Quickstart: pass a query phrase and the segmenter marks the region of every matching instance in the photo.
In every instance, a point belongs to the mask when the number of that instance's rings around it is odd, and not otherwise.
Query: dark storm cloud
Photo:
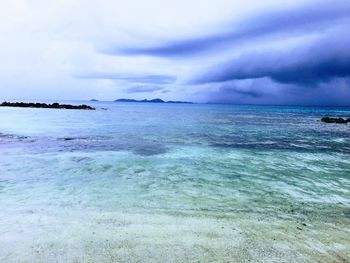
[[[243,98],[260,98],[264,96],[264,94],[261,90],[257,89],[244,89],[236,87],[233,85],[222,85],[217,92],[217,94],[222,94],[228,98],[233,96]],[[219,99],[222,101],[224,98]]]
[[[102,79],[119,80],[131,82],[136,83],[147,83],[166,84],[170,84],[175,82],[176,81],[176,77],[175,76],[167,75],[146,75],[124,74],[102,73],[92,73],[90,74],[80,75],[76,77],[82,78],[93,79]]]
[[[217,83],[207,86],[209,88],[203,93],[205,94],[204,99],[205,101],[215,103],[233,103],[237,104],[246,103],[253,103],[264,100],[271,97],[273,94],[269,88],[280,84],[274,84],[271,80],[266,78],[261,79],[251,80],[237,80]]]
[[[165,43],[158,46],[144,47],[132,47],[121,49],[110,48],[106,53],[114,54],[137,55],[164,56],[189,56],[206,51],[216,51],[222,46],[226,45],[231,46],[235,44],[255,40],[260,37],[265,37],[274,35],[283,36],[323,30],[328,27],[340,24],[345,20],[350,18],[350,1],[334,1],[331,3],[317,3],[288,10],[280,10],[267,12],[266,14],[256,16],[231,26],[236,29],[228,32],[183,40],[176,40]]]
[[[300,6],[292,9],[276,10],[265,10],[265,13],[246,19],[240,23],[230,23],[231,30],[210,35],[199,32],[202,37],[193,37],[188,39],[172,41],[153,46],[130,47],[122,49],[111,48],[105,52],[109,54],[140,55],[159,57],[177,62],[174,58],[186,58],[182,64],[190,60],[197,72],[187,71],[183,79],[180,71],[179,80],[185,81],[184,85],[195,85],[194,89],[201,90],[194,94],[203,101],[227,103],[272,104],[278,104],[349,105],[350,97],[350,36],[349,32],[350,24],[350,1],[336,0],[331,2],[327,1],[315,1],[311,4]],[[195,64],[199,53],[203,61],[208,61],[209,65],[201,64]],[[223,58],[221,62],[214,65],[212,61],[218,61],[219,58]],[[141,88],[135,88],[134,92],[143,92]],[[170,83],[154,83],[161,85]]]
[[[307,45],[302,45],[292,49],[288,49],[270,50],[266,52],[260,52],[245,54],[207,69],[200,77],[196,77],[193,83],[198,84],[216,82],[224,82],[232,80],[253,79],[268,77],[277,82],[287,84],[297,84],[301,86],[314,86],[323,82],[328,82],[335,78],[342,78],[350,76],[350,36],[345,36],[346,30],[342,31],[337,31],[313,42]]]
[[[205,91],[205,95],[204,100],[208,102],[217,103],[250,104],[262,104],[285,105],[313,105],[336,106],[344,106],[349,105],[350,97],[349,87],[350,83],[350,79],[336,79],[326,84],[320,84],[314,88],[303,89],[298,86],[290,84],[281,84],[266,78],[261,79],[232,81],[210,85],[210,87],[214,86],[215,87]]]

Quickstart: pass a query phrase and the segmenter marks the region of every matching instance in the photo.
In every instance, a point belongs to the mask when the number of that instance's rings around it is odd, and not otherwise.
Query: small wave
[[[14,134],[8,134],[0,133],[0,139],[19,140],[29,139],[29,137],[27,136],[18,135]]]
[[[61,137],[56,139],[59,141],[81,141],[98,140],[106,140],[111,139],[111,137],[105,136],[79,136],[75,137],[67,136],[65,137]]]

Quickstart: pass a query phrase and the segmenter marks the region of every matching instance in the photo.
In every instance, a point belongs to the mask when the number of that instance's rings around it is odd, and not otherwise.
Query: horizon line
[[[308,104],[265,104],[243,103],[239,103],[217,102],[209,102],[211,101],[205,102],[184,101],[180,100],[166,100],[160,99],[162,100],[166,103],[167,102],[175,101],[179,103],[176,104],[189,104],[212,105],[221,105],[244,106],[265,106],[288,107],[316,107],[325,108],[330,107],[345,108],[349,108],[350,104],[348,105],[330,105]],[[104,102],[127,103],[132,103],[130,102],[119,102],[115,100],[110,100],[88,99],[39,99],[35,100],[25,99],[10,99],[12,100],[1,99],[1,102],[5,102],[5,101],[9,102],[14,101],[23,101],[38,102],[43,101],[47,102],[48,101],[53,102],[51,101],[57,102],[61,101],[80,102]],[[139,100],[146,100],[144,99],[129,99],[132,100],[138,100],[137,103],[143,103],[143,102]],[[145,99],[148,100],[154,100],[152,99]],[[153,103],[156,104],[162,104],[160,103]],[[119,99],[123,99],[125,98],[121,98]],[[159,99],[161,98],[157,98],[155,99]]]

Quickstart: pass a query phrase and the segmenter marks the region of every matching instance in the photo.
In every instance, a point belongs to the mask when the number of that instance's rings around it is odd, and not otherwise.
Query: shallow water
[[[318,121],[323,116],[350,116],[350,108],[291,107],[114,103],[89,103],[97,107],[97,111],[10,108],[0,107],[0,262],[349,262],[350,258],[350,125],[325,124]]]

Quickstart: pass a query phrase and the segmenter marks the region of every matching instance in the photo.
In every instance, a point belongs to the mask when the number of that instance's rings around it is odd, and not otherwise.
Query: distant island
[[[189,104],[193,104],[192,102],[178,101],[165,101],[161,99],[157,98],[155,99],[148,100],[146,99],[141,100],[129,99],[118,99],[114,101],[117,102],[125,102],[148,103],[176,103]]]
[[[98,102],[100,100],[94,99],[90,99],[91,102]]]
[[[84,104],[80,105],[74,105],[64,104],[54,103],[50,104],[42,103],[35,103],[15,102],[6,102],[1,103],[0,106],[5,107],[14,107],[33,108],[43,108],[62,109],[70,109],[89,110],[95,110],[95,108]]]

